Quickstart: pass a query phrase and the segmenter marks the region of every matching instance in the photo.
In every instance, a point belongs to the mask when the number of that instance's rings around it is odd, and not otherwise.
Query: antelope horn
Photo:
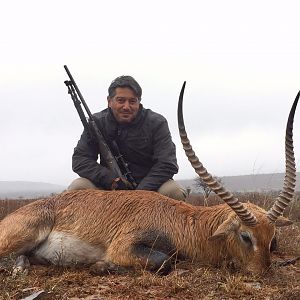
[[[286,168],[283,188],[272,207],[270,209],[267,214],[267,216],[272,222],[276,221],[278,217],[282,215],[285,209],[292,200],[294,195],[296,179],[296,170],[294,153],[293,146],[293,126],[294,116],[300,94],[300,91],[299,91],[294,101],[291,109],[289,115],[286,128],[285,145],[285,152]]]
[[[220,183],[213,178],[211,174],[207,172],[207,171],[199,160],[192,148],[186,132],[183,118],[182,107],[183,98],[185,86],[186,82],[184,82],[180,94],[178,104],[178,122],[179,132],[184,151],[190,162],[195,171],[206,184],[226,203],[227,203],[245,225],[253,227],[257,222],[255,217],[237,198],[233,196],[231,192],[227,191]]]

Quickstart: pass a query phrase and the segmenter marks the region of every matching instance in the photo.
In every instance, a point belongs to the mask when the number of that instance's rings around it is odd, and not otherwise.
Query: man
[[[141,103],[142,90],[140,86],[134,78],[130,76],[121,76],[114,79],[108,90],[108,108],[98,113],[94,114],[95,121],[103,136],[111,150],[115,149],[114,145],[116,144],[125,161],[126,161],[133,177],[137,184],[136,190],[152,190],[178,200],[185,200],[186,196],[186,190],[171,178],[177,173],[178,169],[176,157],[175,146],[172,141],[171,136],[166,119],[161,115],[143,107]],[[88,133],[85,129],[73,153],[72,162],[73,171],[77,173],[80,177],[72,182],[68,189],[70,190],[77,189],[96,188],[108,190],[121,189],[126,188],[127,182],[115,176],[112,171],[105,167],[100,158],[100,163],[97,162],[99,152],[97,143],[89,137]]]

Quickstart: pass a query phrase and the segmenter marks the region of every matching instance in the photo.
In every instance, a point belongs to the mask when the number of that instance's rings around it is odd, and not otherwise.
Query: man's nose
[[[125,101],[123,104],[123,109],[130,109],[130,106],[129,101]]]

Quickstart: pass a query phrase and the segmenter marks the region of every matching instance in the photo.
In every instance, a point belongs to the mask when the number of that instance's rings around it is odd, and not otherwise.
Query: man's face
[[[126,87],[122,88],[123,87],[118,87],[115,91],[115,96],[113,97],[107,97],[108,102],[108,106],[110,107],[112,111],[114,116],[119,123],[128,123],[132,122],[135,118],[139,110],[140,101],[138,99],[134,93],[131,89]]]

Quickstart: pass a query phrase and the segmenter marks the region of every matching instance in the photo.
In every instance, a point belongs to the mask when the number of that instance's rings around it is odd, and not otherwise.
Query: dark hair
[[[142,92],[142,90],[140,86],[136,80],[133,77],[129,76],[122,75],[113,80],[110,85],[108,89],[108,96],[110,97],[114,97],[116,88],[121,87],[126,87],[131,89],[135,94],[138,98],[140,100],[141,100]]]

